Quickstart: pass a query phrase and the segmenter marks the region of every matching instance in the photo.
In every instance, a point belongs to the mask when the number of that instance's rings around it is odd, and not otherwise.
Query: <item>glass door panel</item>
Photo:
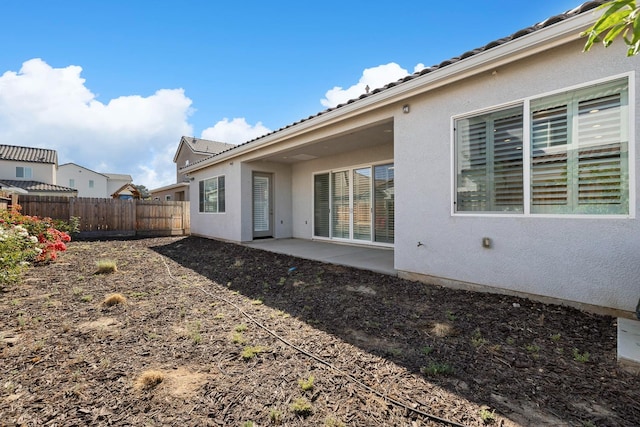
[[[394,164],[388,164],[386,165],[379,165],[374,167],[374,176],[375,180],[374,185],[375,222],[374,241],[384,243],[394,243]]]
[[[336,238],[349,239],[350,237],[350,196],[349,171],[332,172],[332,193],[331,202],[332,200],[331,213],[332,237]]]
[[[330,191],[329,186],[330,184],[329,173],[319,174],[314,176],[314,236],[323,237],[330,237]]]
[[[353,174],[353,238],[357,240],[364,240],[371,241],[371,167],[354,169]]]

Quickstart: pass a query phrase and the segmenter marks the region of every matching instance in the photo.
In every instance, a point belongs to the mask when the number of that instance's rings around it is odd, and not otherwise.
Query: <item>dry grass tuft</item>
[[[149,370],[142,373],[136,380],[134,386],[136,390],[148,390],[156,386],[161,383],[164,379],[164,374],[160,371],[153,370]]]
[[[117,271],[117,265],[115,261],[111,260],[99,260],[96,264],[98,269],[96,273],[97,274],[105,274],[112,273]]]
[[[110,307],[119,304],[125,304],[127,301],[126,297],[121,294],[117,293],[113,294],[111,294],[106,297],[102,303],[105,306]]]
[[[447,323],[442,323],[436,322],[431,329],[431,333],[436,336],[439,337],[444,337],[452,335],[455,335],[455,331],[452,325],[451,325]]]

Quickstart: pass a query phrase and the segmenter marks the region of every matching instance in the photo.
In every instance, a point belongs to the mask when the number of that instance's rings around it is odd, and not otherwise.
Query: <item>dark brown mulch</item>
[[[0,294],[0,425],[54,426],[106,425],[255,426],[282,425],[421,426],[459,425],[502,425],[633,426],[640,420],[640,380],[616,366],[616,319],[513,297],[444,289],[360,270],[315,262],[206,239],[190,237],[94,242],[72,242],[56,263],[30,269],[21,285]],[[165,379],[158,385],[143,389],[138,382],[143,371],[160,370]],[[119,270],[111,274],[96,274],[96,260],[114,259]],[[115,291],[127,297],[127,303],[106,307],[101,301]],[[309,411],[294,411],[294,404],[305,398]],[[313,387],[305,391],[299,382],[313,376]],[[242,353],[250,345],[257,350],[252,358]]]

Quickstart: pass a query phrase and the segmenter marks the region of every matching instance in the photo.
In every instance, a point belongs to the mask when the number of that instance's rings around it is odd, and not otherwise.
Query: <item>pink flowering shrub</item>
[[[72,226],[62,221],[56,221],[49,218],[42,218],[20,214],[20,207],[16,206],[11,210],[0,210],[0,289],[6,285],[18,282],[22,273],[29,265],[50,262],[56,260],[58,252],[66,250],[66,245],[71,239],[69,232],[75,231]]]

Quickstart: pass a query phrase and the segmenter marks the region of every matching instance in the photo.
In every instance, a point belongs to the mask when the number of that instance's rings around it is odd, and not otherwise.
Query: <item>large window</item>
[[[199,212],[208,213],[221,213],[225,212],[225,176],[218,176],[215,177],[199,181]]]
[[[625,78],[590,87],[527,100],[515,106],[455,120],[456,189],[454,210],[459,213],[481,212],[486,213],[573,214],[602,214],[623,215],[629,213],[628,108],[628,84]]]

